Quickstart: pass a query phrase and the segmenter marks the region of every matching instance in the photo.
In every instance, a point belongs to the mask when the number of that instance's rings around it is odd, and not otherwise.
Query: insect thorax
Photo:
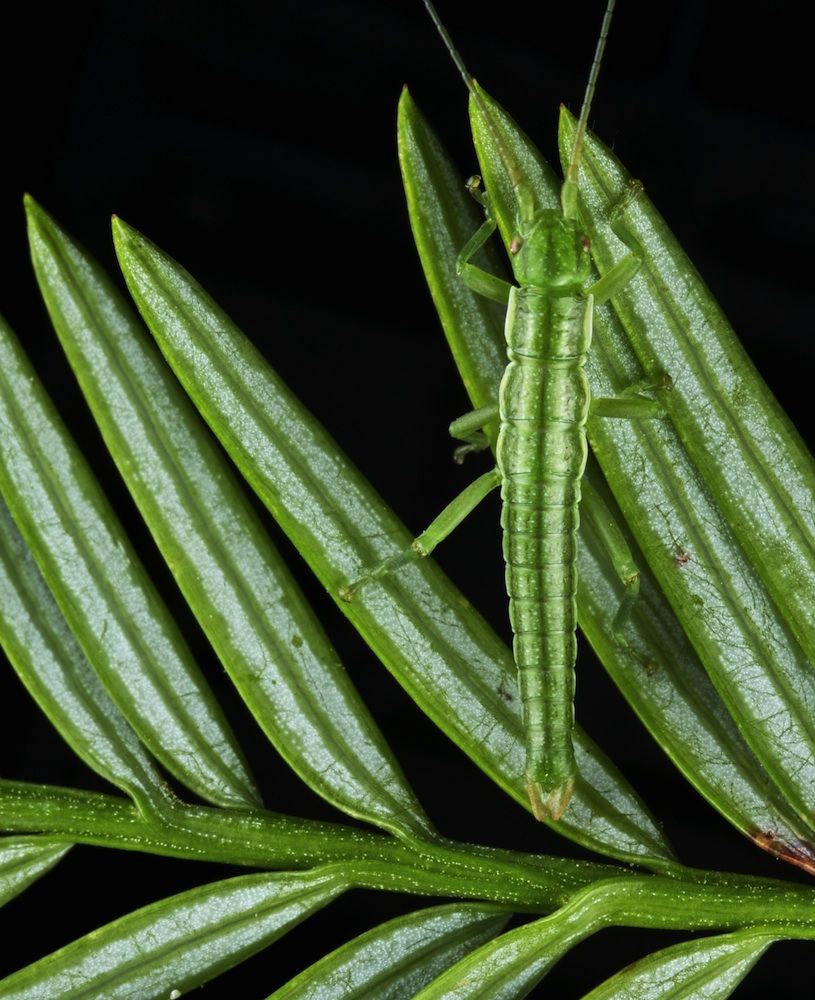
[[[568,293],[580,294],[589,276],[590,270],[589,241],[574,220],[564,218],[559,211],[545,209],[536,211],[531,222],[516,221],[517,236],[513,240],[511,246],[513,273],[520,286],[531,286],[544,290],[561,290]]]

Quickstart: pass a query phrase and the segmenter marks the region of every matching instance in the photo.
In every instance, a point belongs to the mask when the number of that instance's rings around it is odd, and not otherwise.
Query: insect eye
[[[523,241],[520,236],[516,235],[512,237],[509,247],[509,254],[516,255],[519,251],[523,243]]]
[[[582,235],[580,240],[581,246],[584,252],[590,252],[591,248],[591,243],[590,238],[586,235]]]

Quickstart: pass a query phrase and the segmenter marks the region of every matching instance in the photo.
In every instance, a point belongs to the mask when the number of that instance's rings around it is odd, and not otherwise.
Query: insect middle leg
[[[655,380],[643,380],[629,386],[616,397],[593,397],[590,404],[590,414],[594,417],[600,417],[626,419],[650,419],[664,416],[665,412],[661,399],[651,399],[641,393],[668,391],[673,387],[669,374],[665,373]]]
[[[499,416],[499,409],[498,404],[494,403],[469,412],[451,423],[448,431],[452,437],[465,443],[455,448],[454,459],[457,464],[462,464],[467,454],[484,450],[489,447],[489,439],[484,429],[489,424],[497,420]]]

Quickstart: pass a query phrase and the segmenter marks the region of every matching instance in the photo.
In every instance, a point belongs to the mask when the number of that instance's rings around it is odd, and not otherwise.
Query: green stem
[[[158,854],[269,869],[298,869],[335,864],[356,886],[428,895],[464,897],[491,901],[518,911],[547,912],[559,906],[583,906],[616,923],[638,926],[696,929],[724,929],[772,923],[797,925],[804,936],[815,936],[815,894],[808,888],[770,879],[703,871],[676,865],[675,877],[639,874],[610,865],[508,851],[447,841],[403,840],[338,824],[324,823],[253,810],[226,810],[178,803],[147,819],[125,800],[89,792],[14,782],[0,782],[0,830],[19,833],[46,833],[57,839]]]
[[[448,842],[401,841],[397,838],[337,824],[317,822],[258,810],[227,810],[179,803],[147,818],[125,800],[77,790],[0,781],[0,830],[19,833],[46,833],[57,839],[157,854],[268,869],[301,869],[334,862],[350,865],[373,863],[380,865],[386,885],[393,890],[486,899],[524,911],[546,912],[568,900],[578,888],[620,872],[614,866],[539,855],[526,855]]]

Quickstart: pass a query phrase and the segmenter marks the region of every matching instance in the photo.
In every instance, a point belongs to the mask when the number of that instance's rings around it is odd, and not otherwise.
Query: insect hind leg
[[[626,634],[626,627],[639,596],[640,586],[640,572],[621,529],[614,515],[596,488],[584,477],[581,487],[582,496],[581,511],[602,544],[624,589],[622,599],[611,624],[612,637],[619,649],[628,650],[630,646]]]
[[[351,602],[358,591],[367,584],[387,576],[394,570],[415,560],[427,557],[466,517],[501,481],[498,469],[492,469],[477,479],[451,501],[423,533],[415,538],[408,549],[385,560],[352,583],[342,586],[339,590],[339,596],[343,601]]]

